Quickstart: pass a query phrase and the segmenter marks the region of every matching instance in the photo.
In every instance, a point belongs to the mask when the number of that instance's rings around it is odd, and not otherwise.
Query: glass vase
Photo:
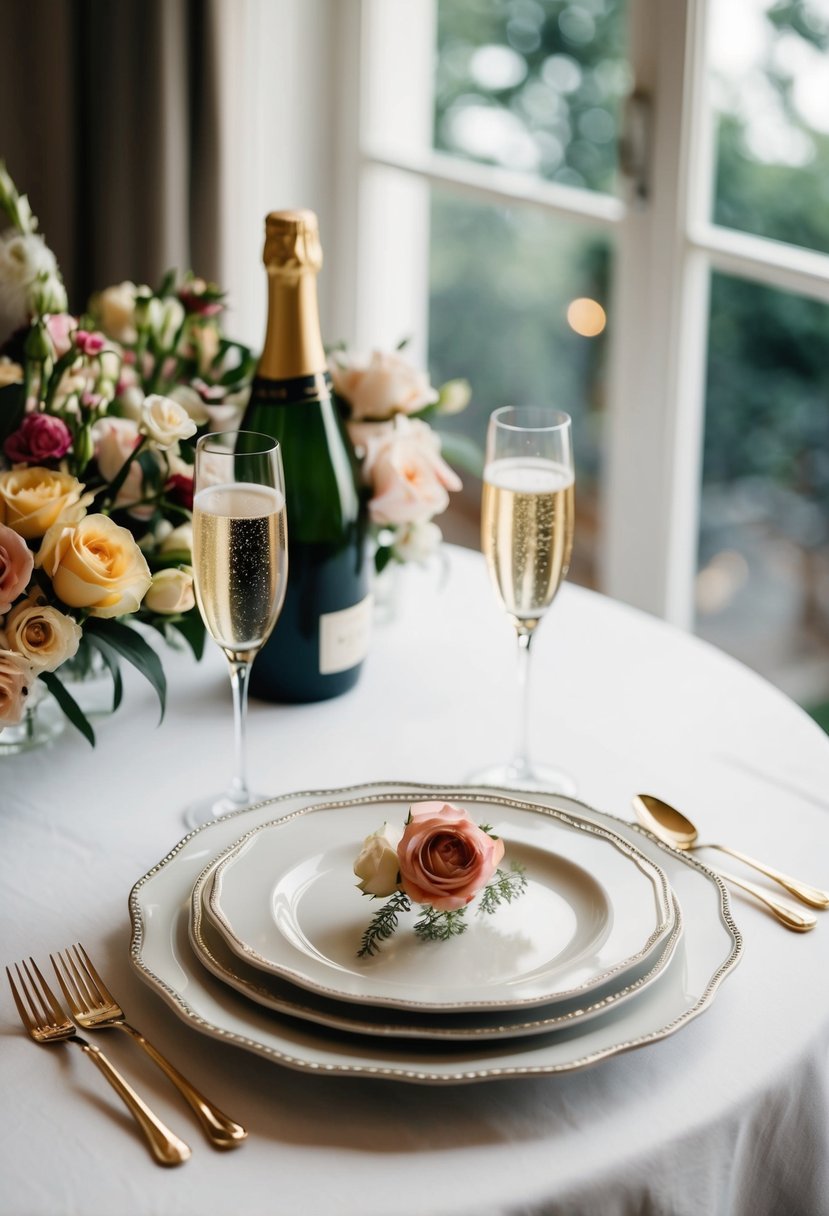
[[[20,723],[4,727],[0,732],[0,756],[30,751],[48,745],[61,734],[65,726],[65,718],[55,699],[40,680],[36,678],[28,698],[23,718]]]

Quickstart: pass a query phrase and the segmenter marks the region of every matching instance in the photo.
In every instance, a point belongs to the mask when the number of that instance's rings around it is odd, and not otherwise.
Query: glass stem
[[[233,701],[236,772],[227,791],[227,797],[234,803],[241,807],[247,805],[250,800],[247,778],[246,721],[247,716],[248,688],[251,665],[248,661],[228,657]]]
[[[518,701],[517,718],[518,726],[517,745],[512,765],[516,777],[528,777],[531,772],[528,743],[529,720],[530,672],[530,648],[533,632],[519,625],[517,634],[518,648]]]

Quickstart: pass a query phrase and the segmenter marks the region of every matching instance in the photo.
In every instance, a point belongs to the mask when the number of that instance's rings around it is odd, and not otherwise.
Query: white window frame
[[[335,329],[360,347],[394,344],[402,336],[412,336],[414,354],[425,361],[428,311],[428,214],[430,186],[574,219],[611,234],[615,252],[609,334],[610,352],[601,495],[600,584],[604,592],[690,629],[693,625],[700,497],[709,286],[712,271],[719,271],[829,302],[829,256],[716,226],[710,220],[712,133],[706,91],[707,20],[710,0],[630,0],[629,46],[640,120],[652,116],[644,165],[626,178],[624,198],[576,190],[493,167],[466,162],[430,149],[436,0],[341,0],[335,9],[335,42],[354,70],[339,83],[337,276],[340,291],[332,309]],[[402,102],[391,111],[376,99],[389,96],[389,87]]]

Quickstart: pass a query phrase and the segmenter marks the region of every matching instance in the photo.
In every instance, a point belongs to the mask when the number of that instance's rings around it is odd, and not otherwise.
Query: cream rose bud
[[[93,310],[102,330],[110,337],[121,343],[130,344],[134,343],[137,337],[135,318],[135,284],[129,281],[125,281],[120,284],[112,286],[100,292],[93,301]]]
[[[420,563],[426,562],[439,548],[442,540],[442,532],[438,525],[430,521],[401,526],[396,532],[392,545],[393,552],[402,562],[413,561]]]
[[[143,600],[143,606],[149,610],[164,615],[171,615],[185,613],[194,607],[195,601],[192,569],[188,567],[162,569],[152,576],[152,583]]]
[[[0,728],[17,724],[22,720],[27,699],[36,678],[29,662],[25,657],[10,650],[0,650]]]
[[[163,554],[176,553],[187,553],[192,554],[193,542],[193,528],[192,523],[188,521],[165,533],[159,547],[159,552]]]
[[[82,635],[82,628],[72,618],[46,603],[39,604],[32,598],[18,605],[9,613],[6,622],[6,635],[8,648],[25,657],[35,672],[45,671],[53,672],[65,661],[77,653]]]
[[[165,450],[180,440],[188,438],[195,434],[197,427],[183,406],[170,398],[154,393],[145,398],[141,409],[140,432],[148,437],[156,447]]]
[[[111,618],[135,612],[153,581],[145,558],[129,531],[115,523],[107,516],[95,514],[86,516],[74,525],[59,531],[49,549],[48,562],[42,563],[51,579],[55,595],[69,607],[86,608],[94,617]]]
[[[398,834],[394,833],[388,824],[384,824],[383,828],[371,834],[365,839],[360,853],[353,866],[353,872],[361,880],[357,885],[364,894],[380,897],[389,896],[399,888],[399,864],[397,850]]]

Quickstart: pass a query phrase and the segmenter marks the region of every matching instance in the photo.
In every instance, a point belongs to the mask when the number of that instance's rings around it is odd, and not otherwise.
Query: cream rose
[[[83,484],[69,474],[35,466],[27,468],[20,468],[0,473],[0,519],[25,539],[40,538],[56,522],[66,509],[79,502],[84,488]]]
[[[465,906],[489,882],[504,854],[503,840],[493,838],[475,824],[464,809],[438,801],[428,801],[411,805],[409,818],[397,849],[402,888],[414,903],[431,905],[436,911],[452,911]]]
[[[193,528],[192,523],[188,521],[165,533],[159,547],[159,552],[163,554],[178,553],[185,553],[192,554],[193,540]]]
[[[392,544],[395,556],[402,562],[413,561],[423,564],[437,551],[442,541],[441,529],[432,520],[400,526],[395,535]]]
[[[6,357],[0,358],[0,388],[23,382],[23,368],[18,363],[14,362]]]
[[[0,650],[0,728],[17,724],[22,720],[27,698],[33,685],[35,677],[30,664],[25,657],[10,650]]]
[[[380,897],[387,897],[399,888],[399,865],[397,853],[397,845],[399,834],[395,834],[387,823],[383,828],[371,834],[364,840],[362,849],[354,864],[353,872],[361,880],[357,885],[364,894]]]
[[[115,617],[135,612],[151,584],[152,578],[145,558],[129,531],[115,523],[107,516],[95,514],[86,516],[73,526],[62,528],[51,543],[47,562],[42,563],[52,581],[53,588],[58,598],[70,607],[88,609],[91,615],[104,618]]]
[[[188,438],[195,434],[197,427],[183,406],[176,401],[158,394],[151,394],[145,398],[141,409],[140,432],[148,437],[153,444],[161,450],[165,450],[180,440]]]
[[[83,631],[75,620],[47,603],[40,604],[33,599],[28,599],[14,608],[9,614],[6,623],[6,635],[8,648],[24,656],[30,663],[34,672],[54,671],[66,660],[73,657],[78,651]]]
[[[16,599],[25,591],[32,573],[34,561],[33,555],[23,539],[18,533],[6,525],[0,524],[0,616],[7,612]]]
[[[143,600],[143,605],[150,611],[165,615],[185,613],[194,607],[195,599],[192,570],[188,567],[162,569],[152,576],[152,583]]]
[[[135,317],[135,304],[136,288],[134,283],[126,281],[120,284],[109,287],[98,294],[93,301],[93,311],[102,329],[108,336],[121,343],[129,345],[135,342],[137,335]]]
[[[352,417],[356,419],[387,419],[396,414],[412,414],[438,401],[438,393],[430,384],[426,374],[416,369],[398,352],[386,353],[375,350],[367,361],[364,356],[346,356],[340,353],[329,360],[329,368],[336,392],[350,404]]]

